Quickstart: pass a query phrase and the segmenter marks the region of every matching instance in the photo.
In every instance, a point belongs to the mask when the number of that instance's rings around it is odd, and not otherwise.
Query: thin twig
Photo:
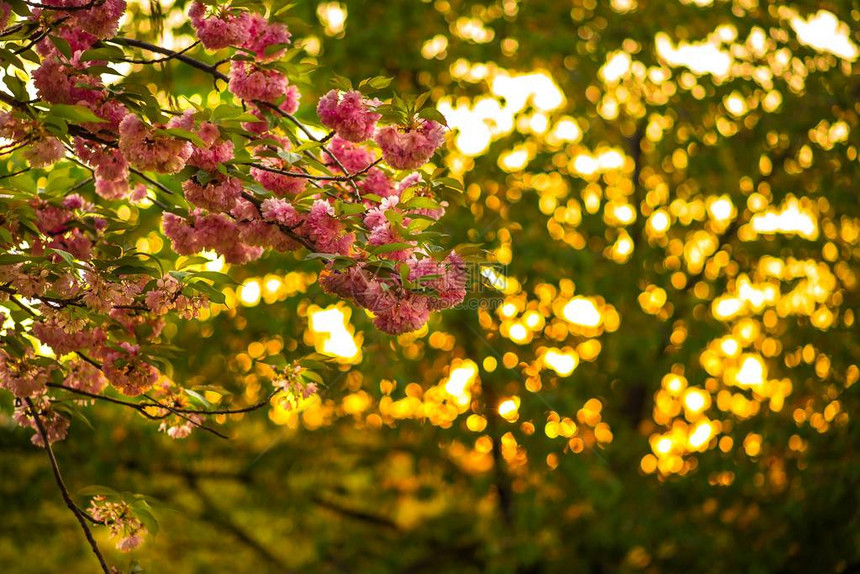
[[[110,396],[102,395],[56,383],[47,383],[47,387],[59,389],[93,399],[106,401],[140,411],[150,408],[159,408],[163,410],[170,410],[163,404],[154,402],[148,403],[138,403],[115,398]],[[176,407],[170,407],[174,413],[205,415],[221,415],[238,414],[250,412],[257,410],[269,404],[276,391],[266,396],[266,399],[252,405],[233,409],[217,409],[213,410],[195,409]],[[149,418],[156,420],[164,418],[169,415],[154,415],[143,412],[143,414]]]
[[[249,162],[240,164],[250,166],[265,171],[291,177],[301,178],[319,181],[333,181],[340,182],[351,181],[357,176],[362,175],[381,162],[381,157],[360,171],[346,175],[340,176],[321,176],[300,172],[292,172],[270,167],[253,162]]]
[[[34,2],[30,0],[20,0],[26,5],[33,8],[63,12],[71,12],[88,10],[98,5],[103,4],[105,0],[91,0],[86,4],[78,6],[61,6]]]
[[[26,398],[27,404],[43,442],[44,446],[49,458],[56,483],[68,508],[72,511],[80,525],[91,548],[98,560],[102,569],[105,574],[111,573],[86,521],[86,513],[79,508],[72,499],[63,479],[46,431],[35,406],[31,398]]]
[[[179,56],[189,51],[201,43],[197,40],[187,47],[179,51],[161,58],[151,59],[124,59],[121,61],[128,63],[149,65],[152,64],[163,63],[175,59]]]
[[[138,40],[127,38],[111,38],[108,42],[124,46],[128,46],[135,47],[169,56],[173,59],[184,63],[190,66],[209,73],[217,79],[225,82],[229,82],[229,78],[224,74],[218,71],[215,66],[207,64],[199,60],[180,53],[176,51]]]
[[[144,397],[153,402],[159,407],[167,410],[202,430],[209,432],[222,439],[229,440],[229,437],[212,428],[205,425],[194,420],[190,417],[178,411],[174,408],[160,402],[148,395],[144,395]]]

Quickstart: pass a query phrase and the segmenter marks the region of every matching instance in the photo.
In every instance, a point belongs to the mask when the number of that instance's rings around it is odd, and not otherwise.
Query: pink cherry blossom
[[[420,120],[417,126],[406,128],[391,125],[380,129],[376,132],[374,140],[381,148],[385,161],[392,167],[396,169],[416,169],[427,163],[434,153],[445,141],[444,128],[436,122],[428,120]]]
[[[336,135],[332,139],[328,147],[329,151],[335,156],[348,172],[353,173],[358,173],[368,168],[368,166],[374,162],[376,158],[372,150],[350,142]]]
[[[107,385],[108,383],[101,370],[89,363],[80,359],[75,359],[66,365],[66,376],[62,384],[68,387],[96,394],[100,393]]]
[[[83,103],[95,103],[103,98],[102,86],[97,77],[87,75],[80,72],[88,63],[80,62],[80,52],[77,52],[69,63],[62,61],[58,55],[46,57],[41,64],[32,74],[33,80],[38,92],[39,98],[50,103],[74,104]]]
[[[119,20],[125,11],[126,7],[126,0],[105,0],[101,2],[95,2],[92,8],[75,12],[71,16],[69,26],[78,27],[84,31],[100,39],[107,39],[116,35],[119,25]],[[65,5],[70,6],[84,6],[91,0],[66,0]]]
[[[140,346],[122,341],[118,348],[105,348],[101,354],[103,360],[102,371],[111,385],[127,396],[137,396],[147,391],[156,381],[158,377],[158,369],[140,359]]]
[[[200,2],[194,2],[189,11],[189,16],[198,38],[206,49],[217,50],[231,46],[238,46],[244,44],[249,39],[249,19],[247,13],[222,10],[207,18],[206,13],[206,6]]]
[[[202,122],[196,130],[195,129],[194,112],[190,110],[168,121],[168,127],[177,127],[190,131],[196,131],[204,146],[192,144],[193,152],[187,163],[193,166],[209,171],[215,171],[222,164],[233,158],[234,154],[234,147],[232,141],[221,138],[220,130],[215,124],[208,122]]]
[[[372,137],[377,122],[382,116],[371,109],[370,105],[378,102],[368,102],[360,92],[354,90],[342,94],[337,90],[333,89],[321,98],[317,108],[317,112],[324,126],[334,130],[340,138],[352,142],[362,142]]]
[[[282,24],[269,22],[261,14],[253,13],[248,18],[248,38],[241,46],[246,49],[251,50],[259,61],[268,61],[280,58],[284,54],[285,48],[277,48],[272,51],[268,50],[269,47],[287,45],[290,41],[291,35],[286,26]]]
[[[286,93],[288,85],[288,80],[282,73],[276,70],[263,68],[255,64],[242,61],[233,61],[231,67],[228,86],[230,91],[241,99],[251,101],[261,101],[274,103]]]
[[[186,199],[193,204],[213,212],[229,212],[235,205],[237,199],[241,196],[243,188],[241,181],[236,178],[220,176],[212,179],[205,184],[201,185],[193,178],[186,180],[183,185],[183,191]]]
[[[383,170],[377,167],[372,167],[367,172],[363,179],[358,183],[363,195],[374,194],[382,198],[398,195],[398,190]]]
[[[57,138],[50,136],[43,136],[37,140],[32,144],[22,154],[32,167],[39,168],[48,166],[63,158],[65,154],[65,149],[62,144]]]
[[[102,329],[87,329],[77,322],[64,320],[61,316],[54,316],[34,324],[31,331],[38,337],[41,342],[49,346],[57,355],[63,355],[75,351],[89,349],[104,342],[106,337]]]
[[[184,167],[193,150],[190,142],[167,135],[159,135],[155,133],[155,129],[147,126],[134,115],[130,114],[121,122],[119,129],[119,147],[128,162],[139,169],[145,171],[152,171],[169,174],[178,172]]]
[[[44,391],[46,384],[49,380],[50,372],[48,368],[34,364],[32,360],[32,352],[29,352],[22,357],[16,359],[0,349],[0,388],[5,389],[20,398],[31,397]]]
[[[69,420],[53,409],[47,396],[42,395],[33,399],[34,406],[49,443],[57,442],[66,438],[69,425]],[[31,428],[35,431],[30,441],[37,446],[44,447],[45,443],[32,412],[26,403],[16,407],[13,417],[19,426]]]
[[[289,85],[284,95],[284,98],[278,106],[279,109],[285,113],[292,114],[298,110],[301,94],[296,85]],[[242,127],[247,130],[258,134],[262,134],[268,131],[271,127],[262,111],[257,106],[253,106],[249,111],[254,115],[261,119],[257,122],[243,122]]]
[[[410,294],[403,298],[396,300],[392,306],[376,315],[373,322],[376,327],[385,333],[397,335],[414,331],[419,329],[426,323],[430,312],[427,297],[414,294]]]
[[[72,53],[89,49],[98,41],[97,37],[85,31],[81,28],[77,26],[61,26],[54,32],[54,36],[58,36],[68,42]],[[46,37],[36,44],[36,51],[44,57],[51,55],[59,55],[60,53],[56,45],[50,38]]]
[[[245,263],[259,258],[264,251],[261,247],[247,245],[237,239],[241,230],[236,223],[223,214],[211,214],[205,215],[200,212],[196,212],[191,215],[191,221],[170,213],[165,213],[162,219],[162,226],[165,233],[171,240],[172,246],[175,252],[182,255],[191,255],[206,249],[214,250],[225,257],[225,261],[229,263]]]
[[[459,255],[452,253],[445,260],[438,262],[428,257],[420,260],[411,261],[410,281],[418,282],[421,286],[434,290],[436,296],[429,298],[428,305],[431,310],[438,310],[449,309],[462,302],[466,294],[466,284],[467,280],[465,263]],[[429,277],[423,281],[422,277]]]
[[[336,217],[333,206],[326,200],[318,199],[314,203],[310,211],[306,216],[299,230],[302,234],[306,235],[315,246],[318,252],[325,253],[333,253],[348,255],[355,238],[354,233],[345,233],[345,228],[342,221]]]
[[[290,227],[296,225],[299,219],[298,214],[293,206],[288,202],[281,199],[273,198],[268,198],[261,203],[262,213],[264,219]]]

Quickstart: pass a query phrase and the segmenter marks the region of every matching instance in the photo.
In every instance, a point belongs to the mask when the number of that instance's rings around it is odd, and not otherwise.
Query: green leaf
[[[4,78],[4,83],[10,90],[16,99],[23,101],[30,100],[24,82],[15,75],[10,73],[7,73]]]
[[[419,196],[411,199],[400,205],[404,209],[429,209],[433,210],[442,207],[438,202],[428,197]]]
[[[50,40],[62,55],[67,59],[72,59],[72,53],[70,45],[68,41],[61,37],[56,35],[52,34],[48,36]]]
[[[353,215],[365,212],[366,208],[363,204],[359,203],[345,203],[341,202],[338,204],[337,211],[344,215]]]
[[[180,270],[186,267],[193,265],[199,265],[208,263],[210,260],[203,256],[192,256],[188,257],[182,258],[181,262],[176,265],[176,270]]]
[[[223,293],[204,281],[196,281],[187,283],[187,287],[202,293],[208,297],[210,301],[220,304],[224,304],[226,301],[225,295]]]
[[[61,403],[59,404],[55,404],[54,409],[59,412],[67,414],[71,418],[79,421],[83,423],[92,430],[96,430],[92,424],[79,408],[70,403]]]
[[[415,102],[415,110],[421,110],[431,95],[429,91],[418,96]]]
[[[412,248],[415,246],[410,243],[401,242],[397,243],[393,243],[377,246],[370,250],[371,253],[376,255],[388,253]]]
[[[155,517],[152,513],[149,504],[144,500],[139,500],[131,505],[135,515],[144,525],[148,533],[154,536],[158,534],[159,530],[159,524]]]
[[[192,131],[181,128],[168,128],[156,130],[156,134],[161,135],[168,135],[189,141],[200,147],[205,148],[206,146],[205,142],[200,138],[198,134]]]
[[[448,127],[447,121],[442,113],[435,108],[431,107],[421,109],[418,113],[418,117],[427,120],[434,121],[444,126]]]
[[[352,91],[352,82],[347,78],[334,73],[332,76],[331,81],[335,88],[342,91]]]
[[[97,60],[118,61],[126,57],[124,53],[120,48],[112,46],[101,46],[103,47],[89,49],[83,52],[80,57],[80,61],[93,61]]]
[[[196,400],[199,404],[208,409],[213,406],[203,395],[191,389],[187,388],[183,389],[185,393]]]
[[[106,121],[98,116],[85,106],[74,104],[53,104],[48,113],[49,118],[55,117],[77,123],[105,123]]]

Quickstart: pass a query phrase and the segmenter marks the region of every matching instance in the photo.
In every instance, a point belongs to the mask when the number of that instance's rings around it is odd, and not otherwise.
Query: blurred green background
[[[465,206],[451,205],[443,222],[452,243],[480,243],[493,252],[495,280],[470,294],[469,305],[440,314],[416,334],[392,338],[374,331],[367,316],[325,296],[314,282],[318,264],[276,254],[230,273],[244,285],[202,321],[169,327],[165,333],[188,354],[175,362],[177,380],[229,388],[235,404],[252,403],[268,392],[261,357],[317,350],[338,356],[341,364],[326,375],[323,396],[294,413],[275,408],[221,421],[230,441],[202,433],[174,442],[142,417],[101,403],[87,410],[95,431],[77,422],[55,450],[71,491],[95,484],[154,497],[161,531],[130,556],[118,553],[104,531],[95,532],[111,562],[127,570],[133,560],[148,572],[590,572],[860,572],[860,462],[858,458],[858,293],[860,210],[858,206],[859,8],[854,1],[772,3],[767,0],[375,1],[297,2],[293,38],[320,67],[303,88],[301,116],[309,119],[333,72],[356,81],[381,74],[393,77],[395,93],[430,93],[453,130],[440,163],[465,180]],[[29,433],[0,417],[0,572],[92,572],[95,562],[57,491],[43,452],[29,445]],[[151,73],[159,88],[183,96],[210,87],[210,78],[173,62]],[[131,5],[122,33],[158,42],[146,3]],[[165,248],[155,212],[134,209],[140,220],[138,246],[155,253]],[[182,2],[161,7],[172,23],[181,20]],[[185,27],[171,41],[183,47]]]

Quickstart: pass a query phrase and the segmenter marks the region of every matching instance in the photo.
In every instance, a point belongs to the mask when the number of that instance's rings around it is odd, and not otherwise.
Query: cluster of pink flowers
[[[328,200],[317,199],[301,224],[300,232],[306,235],[313,243],[319,252],[326,253],[334,253],[348,256],[351,247],[355,240],[355,233],[347,233],[343,222],[335,216],[334,208]]]
[[[138,276],[138,280],[129,280],[111,281],[106,279],[94,270],[87,270],[84,275],[84,284],[88,288],[81,293],[81,300],[90,310],[100,313],[109,313],[114,307],[125,307],[133,305],[137,296],[141,293],[147,280],[146,276]]]
[[[369,167],[376,159],[374,152],[366,147],[352,143],[336,135],[331,140],[329,144],[328,149],[346,170],[351,173],[358,173],[363,171]]]
[[[383,170],[377,167],[372,167],[366,173],[365,177],[359,184],[364,194],[374,194],[382,198],[385,198],[390,196],[399,195],[400,191]]]
[[[234,148],[232,140],[222,138],[220,130],[216,125],[210,122],[201,122],[199,126],[195,131],[194,111],[188,110],[180,116],[175,117],[168,122],[168,128],[180,128],[196,133],[204,145],[192,145],[192,153],[186,164],[208,171],[214,171],[222,164],[234,158]]]
[[[50,377],[50,369],[32,362],[33,356],[31,351],[19,358],[13,357],[4,351],[0,349],[0,387],[9,391],[17,397],[22,398],[35,396],[43,392]]]
[[[169,174],[175,173],[181,170],[192,155],[193,149],[190,142],[168,135],[163,135],[156,133],[156,128],[146,126],[136,115],[128,114],[119,125],[119,147],[127,161],[133,166],[141,170]]]
[[[43,135],[36,140],[23,154],[32,167],[39,168],[49,166],[63,158],[65,154],[65,149],[60,141],[56,138],[52,136]]]
[[[91,105],[100,102],[103,97],[103,86],[98,76],[88,75],[83,71],[93,63],[80,61],[81,52],[76,52],[70,61],[66,61],[62,55],[56,54],[46,57],[40,66],[33,73],[33,80],[38,92],[40,99],[50,103]]]
[[[30,204],[36,215],[36,227],[45,235],[32,242],[31,249],[34,254],[43,255],[47,248],[59,249],[70,253],[81,260],[89,260],[91,256],[94,235],[86,232],[74,224],[82,219],[77,217],[75,211],[89,208],[78,195],[72,194],[65,199],[62,205],[55,205],[39,200],[31,200]],[[102,229],[105,221],[100,218],[88,218],[97,232]],[[56,261],[59,256],[53,255],[51,259]]]
[[[298,110],[301,97],[301,93],[295,85],[289,85],[280,104],[277,106],[280,111],[289,114],[293,114]],[[261,119],[256,122],[243,122],[243,128],[251,132],[261,135],[267,132],[270,128],[269,124],[262,112],[257,106],[253,106],[249,112]]]
[[[129,187],[129,166],[121,150],[93,142],[79,137],[74,140],[75,150],[79,158],[94,169],[95,183],[96,192],[103,198],[112,200],[121,199],[127,195]]]
[[[70,421],[52,408],[49,398],[43,394],[33,398],[35,414],[25,402],[16,407],[13,418],[19,426],[31,428],[35,431],[31,438],[31,442],[37,446],[44,447],[45,443],[41,432],[39,432],[35,417],[38,416],[50,444],[66,438]]]
[[[110,537],[119,539],[116,546],[121,552],[128,552],[134,550],[142,544],[147,531],[142,521],[136,517],[133,508],[125,501],[114,502],[109,500],[104,496],[95,496],[91,500],[87,510],[90,516],[96,521],[109,527]]]
[[[316,383],[310,382],[302,376],[305,370],[299,363],[290,363],[284,370],[281,375],[273,379],[272,383],[277,393],[275,400],[286,410],[291,410],[299,406],[300,401],[307,399],[318,393],[318,387]]]
[[[41,102],[64,105],[69,118],[85,114],[84,121],[66,120],[68,135],[56,136],[55,124],[41,125],[26,101],[9,112],[0,112],[0,136],[23,148],[21,155],[32,168],[49,167],[70,152],[92,171],[96,195],[106,200],[143,200],[148,190],[143,183],[130,190],[132,174],[141,171],[173,175],[190,166],[181,188],[192,209],[187,214],[163,213],[162,226],[176,253],[185,256],[212,249],[236,265],[260,258],[267,249],[287,251],[304,247],[337,260],[319,278],[324,289],[371,311],[378,329],[395,334],[416,330],[426,323],[431,312],[456,305],[465,295],[465,267],[456,254],[438,262],[410,235],[443,215],[445,204],[429,209],[417,172],[404,177],[395,171],[421,167],[444,142],[444,129],[436,122],[415,118],[408,126],[380,125],[379,101],[356,91],[330,90],[316,105],[321,124],[334,132],[296,151],[279,127],[280,120],[294,121],[300,95],[278,64],[292,38],[286,26],[239,7],[193,2],[188,15],[205,49],[235,48],[227,85],[249,113],[219,116],[236,118],[247,132],[215,121],[218,114],[188,110],[166,122],[138,112],[133,90],[105,86],[101,78],[106,63],[83,54],[117,33],[127,0],[54,0],[49,6],[84,8],[79,10],[33,10],[33,21],[47,32],[33,44],[42,61],[31,76]],[[45,257],[39,262],[0,264],[0,286],[34,302],[37,312],[25,328],[57,354],[57,360],[0,350],[0,387],[37,404],[33,413],[21,402],[14,419],[34,429],[37,412],[51,442],[64,437],[69,424],[47,398],[47,382],[61,380],[68,389],[97,394],[110,385],[130,397],[152,390],[171,405],[184,405],[188,397],[161,376],[144,349],[159,337],[169,311],[191,320],[207,302],[204,297],[185,295],[177,273],[156,278],[125,263],[131,252],[122,254],[124,271],[104,271],[105,244],[115,227],[98,207],[71,193],[60,202],[40,193],[29,200],[36,226],[12,221],[3,246]],[[138,545],[145,530],[140,522],[126,516],[124,504],[94,501],[92,513],[122,537],[118,546],[125,551]],[[297,366],[274,384],[293,404],[317,391]],[[203,418],[195,414],[180,417],[166,414],[160,429],[173,438],[184,438]],[[246,150],[234,150],[234,140],[253,154],[248,177],[242,173]],[[9,22],[10,5],[0,1],[0,30]]]
[[[66,371],[66,376],[63,383],[67,387],[95,394],[99,393],[107,386],[108,382],[99,368],[81,359],[75,359],[65,365]]]
[[[283,97],[287,90],[288,82],[286,76],[277,70],[265,68],[256,64],[239,60],[232,63],[229,76],[229,88],[231,92],[243,100],[273,103]]]
[[[146,292],[144,300],[148,309],[158,315],[163,315],[175,309],[183,319],[191,319],[197,316],[199,312],[207,302],[202,296],[190,297],[181,293],[181,283],[171,275],[165,275],[157,281],[155,287]]]
[[[272,155],[278,151],[270,146],[258,146],[255,153],[261,167],[251,167],[250,175],[267,190],[280,197],[297,195],[307,188],[307,179],[303,177],[297,177],[286,175],[271,170],[289,171],[289,165],[282,158]],[[291,146],[288,139],[268,134],[264,134],[267,139],[281,144],[281,150],[288,151]]]
[[[323,125],[335,131],[340,138],[352,142],[360,142],[365,141],[372,137],[376,126],[376,122],[381,118],[381,114],[375,113],[372,108],[380,104],[377,100],[369,101],[365,99],[361,92],[353,90],[342,94],[337,90],[333,89],[321,98],[317,107],[317,113]]]
[[[244,44],[249,36],[249,30],[246,13],[237,11],[221,10],[210,17],[206,17],[206,6],[200,2],[194,2],[189,11],[189,16],[198,38],[206,49],[217,50],[231,46],[239,46]]]
[[[106,335],[101,328],[88,329],[80,320],[70,321],[64,314],[55,313],[43,320],[33,324],[32,331],[41,342],[51,347],[53,351],[59,355],[64,355],[71,352],[95,348],[103,344],[106,340]]]
[[[159,425],[159,431],[165,433],[171,438],[177,440],[187,438],[195,428],[201,425],[204,417],[196,413],[176,414],[169,409],[186,409],[191,406],[189,399],[183,388],[166,378],[162,378],[153,389],[152,396],[157,402],[170,408],[156,408],[157,416],[164,418]]]
[[[282,225],[289,227],[295,227],[300,219],[298,213],[295,209],[289,202],[276,198],[268,198],[262,202],[261,209],[264,219]]]
[[[241,181],[236,178],[225,176],[218,176],[201,185],[194,178],[184,181],[183,186],[183,191],[187,200],[197,206],[215,212],[229,212],[236,206],[236,202],[241,196],[243,188]]]
[[[31,142],[29,146],[24,149],[23,155],[32,167],[40,168],[49,166],[63,158],[65,154],[65,150],[62,144],[57,138],[42,132],[33,121],[20,118],[11,112],[0,112],[0,137],[16,142]]]
[[[68,11],[68,26],[83,30],[99,39],[109,38],[116,35],[119,25],[119,21],[126,8],[126,0],[104,0],[93,2],[89,0],[63,0],[53,1],[44,3],[49,6],[78,8],[89,5],[92,7],[82,10]]]
[[[382,150],[383,157],[388,165],[396,169],[416,169],[427,163],[438,148],[444,144],[445,138],[443,126],[431,120],[419,120],[417,126],[402,127],[392,125],[381,128],[376,133],[374,140]]]
[[[200,2],[194,2],[189,11],[189,17],[197,35],[204,47],[210,50],[217,50],[232,46],[243,48],[253,53],[257,59],[265,61],[280,58],[283,54],[283,47],[290,42],[291,35],[285,25],[267,21],[262,15],[218,7],[208,16],[206,6]]]
[[[401,277],[395,273],[388,273],[362,265],[355,266],[346,270],[327,269],[320,275],[320,283],[324,290],[343,298],[350,299],[374,313],[374,325],[382,331],[392,334],[400,334],[420,329],[428,319],[431,311],[449,308],[463,301],[466,293],[466,271],[464,261],[454,253],[442,261],[436,261],[425,256],[421,258],[413,257],[404,261],[409,267],[409,279],[419,284],[425,292],[406,290],[403,285]],[[422,277],[429,278],[422,282]]]
[[[248,245],[240,241],[241,229],[237,222],[223,214],[206,214],[199,210],[192,212],[189,220],[171,213],[165,213],[162,219],[162,225],[164,232],[171,240],[174,251],[182,255],[192,255],[204,250],[213,250],[224,256],[226,262],[240,264],[258,259],[263,253],[262,247]]]
[[[112,386],[129,396],[137,396],[147,391],[158,379],[159,374],[157,369],[140,358],[140,346],[126,342],[122,342],[115,348],[104,348],[101,357],[103,361],[102,371]]]
[[[282,24],[270,22],[260,14],[254,13],[248,16],[248,39],[241,47],[253,52],[256,59],[263,61],[275,60],[283,56],[286,45],[290,44],[291,35],[286,26]]]

